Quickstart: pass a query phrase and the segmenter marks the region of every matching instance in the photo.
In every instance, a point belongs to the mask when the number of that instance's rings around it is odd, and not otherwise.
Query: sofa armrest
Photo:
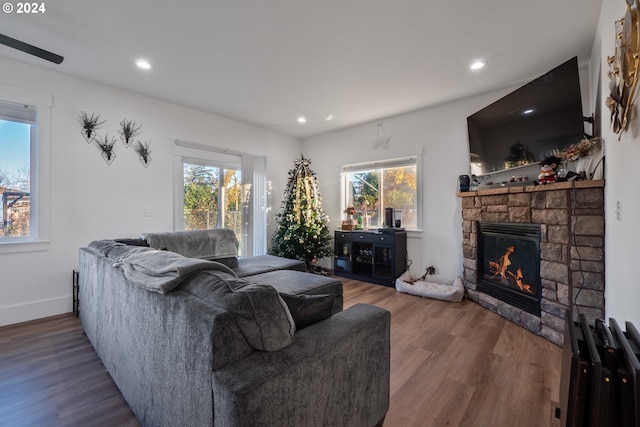
[[[330,426],[334,425],[373,426],[383,418],[389,407],[390,344],[390,313],[378,307],[364,304],[358,304],[296,333],[294,344],[280,351],[270,353],[256,352],[213,373],[214,401],[214,424],[239,426],[262,425]]]

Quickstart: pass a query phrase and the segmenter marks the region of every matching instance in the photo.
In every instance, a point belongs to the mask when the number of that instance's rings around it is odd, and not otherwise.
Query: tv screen
[[[577,57],[575,57],[479,111],[467,118],[470,154],[473,173],[479,175],[524,166],[541,161],[547,157],[553,155],[554,150],[562,150],[581,140],[584,135],[584,126]]]

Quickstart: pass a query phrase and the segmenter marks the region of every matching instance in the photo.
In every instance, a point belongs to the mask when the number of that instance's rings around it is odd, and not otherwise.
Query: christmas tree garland
[[[305,261],[310,270],[318,259],[332,255],[331,236],[327,225],[329,218],[321,209],[321,199],[316,176],[309,166],[311,161],[301,156],[301,159],[295,159],[294,168],[289,171],[287,186],[285,190],[285,198],[281,204],[282,212],[277,215],[275,219],[279,226],[272,240],[272,246],[269,253],[278,256]]]

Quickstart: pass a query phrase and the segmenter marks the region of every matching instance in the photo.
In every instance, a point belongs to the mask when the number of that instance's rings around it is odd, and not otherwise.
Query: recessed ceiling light
[[[330,121],[334,119],[334,118],[333,114],[329,114],[325,119],[325,121]]]
[[[306,123],[306,118],[303,116],[299,116],[297,119],[298,123],[302,124]]]
[[[532,109],[527,109],[523,111],[523,114],[528,115],[534,112],[534,110]]]
[[[470,69],[473,70],[478,70],[486,66],[487,64],[487,62],[483,60],[479,60],[474,62],[470,65]]]
[[[136,59],[136,64],[139,68],[147,70],[152,68],[150,63],[146,60],[142,59],[138,59],[137,61]]]

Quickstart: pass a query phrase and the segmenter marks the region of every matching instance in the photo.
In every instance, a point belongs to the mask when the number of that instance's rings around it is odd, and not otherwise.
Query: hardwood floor
[[[385,308],[392,313],[391,338],[391,396],[390,409],[384,423],[384,427],[411,426],[558,426],[559,422],[552,416],[558,401],[561,356],[560,348],[470,301],[450,303],[397,293],[394,289],[351,280],[344,280],[345,308],[359,302],[369,303]],[[138,426],[138,422],[107,373],[84,335],[77,319],[71,314],[0,328],[0,426]]]
[[[348,280],[344,283],[345,308],[359,302],[370,303],[384,308],[392,312],[391,333],[391,396],[390,409],[385,420],[384,426],[516,426],[520,427],[559,426],[559,421],[553,417],[558,401],[562,349],[468,300],[456,304],[398,293],[394,289]]]
[[[103,366],[82,330],[78,318],[70,314],[0,328],[0,426],[14,427],[33,426],[139,426],[137,420]]]

